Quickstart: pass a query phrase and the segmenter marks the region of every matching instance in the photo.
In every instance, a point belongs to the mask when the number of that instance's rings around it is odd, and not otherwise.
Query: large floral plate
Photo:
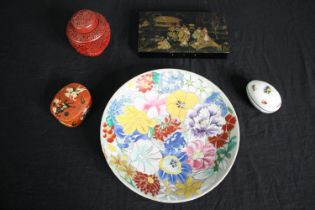
[[[111,98],[104,111],[101,124],[101,143],[103,152],[110,167],[119,180],[132,190],[142,196],[160,202],[175,203],[188,201],[198,198],[210,191],[222,181],[231,168],[236,157],[240,141],[238,120],[232,105],[220,89],[204,77],[191,72],[173,69],[162,69],[144,73],[132,79],[123,85]]]

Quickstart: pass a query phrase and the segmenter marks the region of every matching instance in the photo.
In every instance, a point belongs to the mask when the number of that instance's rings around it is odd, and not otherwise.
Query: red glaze
[[[90,94],[87,88],[82,85],[78,83],[71,83],[62,88],[55,96],[52,101],[50,106],[50,110],[52,114],[56,117],[59,122],[68,127],[75,127],[81,124],[86,116],[92,104],[92,99]]]
[[[78,52],[84,55],[89,56],[97,56],[101,54],[105,50],[109,43],[110,39],[110,28],[108,23],[104,16],[96,12],[89,10],[84,9],[77,12],[73,15],[71,19],[68,23],[66,31],[67,36],[70,43],[76,50]]]

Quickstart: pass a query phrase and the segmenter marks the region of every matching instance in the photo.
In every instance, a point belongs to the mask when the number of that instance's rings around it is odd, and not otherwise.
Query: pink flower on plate
[[[206,169],[214,165],[214,163],[216,155],[216,148],[210,143],[206,143],[200,140],[197,140],[190,142],[186,148],[184,149],[188,156],[188,158],[187,163],[192,166],[193,170],[196,171]]]
[[[137,108],[146,112],[149,118],[154,118],[160,116],[162,116],[166,114],[166,107],[165,102],[166,104],[166,99],[165,95],[158,94],[153,92],[149,92],[144,95],[144,98],[139,98],[135,99],[135,105]]]

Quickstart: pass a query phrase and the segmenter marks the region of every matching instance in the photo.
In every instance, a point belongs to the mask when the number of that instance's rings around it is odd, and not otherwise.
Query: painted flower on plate
[[[167,181],[169,180],[164,180],[161,185],[161,188],[159,194],[157,196],[158,199],[163,200],[168,200],[168,201],[172,200],[176,200],[176,195],[174,194],[175,190],[174,187],[175,189],[174,185],[172,185]]]
[[[125,164],[121,166],[123,167],[120,168],[121,172],[123,172],[125,175],[126,176],[130,178],[133,178],[136,174],[136,172],[133,166],[129,164]]]
[[[134,143],[128,147],[128,151],[129,155],[128,155],[130,163],[136,170],[145,173],[152,174],[159,170],[159,162],[162,157],[162,155],[158,147],[154,145],[151,141],[145,141],[141,140]]]
[[[115,117],[116,119],[116,116],[122,113],[122,108],[124,105],[126,103],[130,101],[130,99],[128,98],[122,97],[124,98],[115,98],[110,104],[107,112],[107,116],[106,120],[109,126],[113,125],[117,123]]]
[[[144,74],[139,77],[136,82],[136,86],[139,91],[143,93],[144,93],[151,90],[152,89],[154,84],[153,77],[153,73],[151,72]]]
[[[191,109],[199,102],[199,98],[193,93],[181,90],[177,90],[168,96],[166,100],[166,105],[168,113],[174,118],[178,118],[182,121],[184,120],[189,109]]]
[[[165,95],[161,95],[155,92],[147,92],[146,94],[145,92],[144,98],[136,98],[134,103],[137,108],[146,112],[149,118],[154,118],[165,115],[167,113],[166,110],[166,104],[165,106],[166,99]]]
[[[177,130],[180,129],[180,123],[177,119],[173,119],[169,116],[164,118],[164,121],[157,125],[155,125],[154,130],[154,138],[160,140],[160,141],[164,141],[164,140],[167,136],[171,134]]]
[[[210,137],[208,137],[208,141],[213,144],[216,148],[220,148],[221,147],[227,142],[228,138],[228,134],[229,133],[226,132],[222,133],[216,136]]]
[[[177,132],[174,133],[169,137],[165,140],[164,145],[166,150],[178,150],[182,148],[186,145],[186,142],[182,134],[182,133],[177,131]]]
[[[187,153],[188,157],[187,163],[192,166],[192,167],[194,171],[198,171],[206,169],[211,167],[214,165],[214,161],[216,156],[216,148],[211,143],[205,144],[205,142],[200,140],[196,140],[191,142],[190,142],[186,148],[183,150]]]
[[[150,127],[152,127],[156,124],[154,120],[147,117],[147,114],[143,111],[140,110],[133,106],[124,106],[124,113],[116,117],[117,122],[123,127],[123,131],[127,134],[132,134],[136,129],[139,133],[144,134],[148,133]]]
[[[205,103],[209,103],[209,104],[213,103],[220,107],[221,111],[221,116],[223,117],[227,114],[228,110],[227,106],[226,105],[221,97],[219,92],[213,92],[205,101]]]
[[[117,156],[112,155],[111,157],[110,164],[111,165],[113,165],[117,170],[121,170],[122,167],[127,164],[126,160],[123,159],[119,153]]]
[[[210,137],[215,136],[223,132],[222,127],[225,123],[225,119],[221,116],[220,108],[217,105],[213,104],[198,104],[194,109],[189,111],[188,116],[186,119],[186,123],[190,129],[193,136],[198,137],[196,138]]]
[[[117,151],[116,145],[115,147],[113,144],[112,144],[107,144],[106,149],[112,153],[118,152]]]
[[[153,175],[149,175],[144,173],[138,172],[137,172],[134,178],[134,181],[139,189],[146,194],[151,193],[153,197],[154,196],[158,194],[160,189],[160,184],[158,179],[157,176]]]
[[[171,184],[175,184],[178,180],[183,183],[185,182],[187,178],[187,174],[192,172],[191,166],[186,163],[188,157],[187,157],[186,153],[182,152],[177,152],[173,150],[168,150],[163,153],[163,157],[159,162],[159,168],[160,168],[158,172],[159,176],[162,180],[167,179]]]
[[[194,77],[191,75],[185,75],[185,79],[182,88],[189,91],[193,92],[197,94],[202,98],[206,98],[209,93],[211,90],[212,89],[208,86],[210,85],[205,84],[200,78]]]
[[[123,127],[118,124],[116,124],[114,128],[114,132],[116,135],[116,140],[118,147],[123,148],[128,148],[128,147],[131,142],[135,142],[141,140],[146,140],[148,139],[148,135],[139,133],[136,129],[132,134],[128,134],[124,133],[123,128]]]
[[[166,72],[168,73],[163,73],[159,75],[158,89],[159,93],[168,93],[172,92],[181,88],[183,84],[184,76],[181,72]]]
[[[184,197],[188,198],[198,193],[199,190],[202,185],[202,182],[200,181],[193,181],[192,177],[188,177],[186,183],[177,183],[176,186],[178,189],[176,190],[176,194],[186,196]]]
[[[231,131],[233,129],[236,122],[236,118],[230,114],[229,114],[225,116],[226,123],[223,127],[223,130],[226,131]]]

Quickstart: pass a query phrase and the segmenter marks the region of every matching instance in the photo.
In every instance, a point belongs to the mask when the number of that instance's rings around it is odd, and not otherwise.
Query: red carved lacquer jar
[[[99,13],[90,10],[84,9],[76,12],[68,23],[66,31],[67,36],[70,43],[76,50],[78,52],[84,55],[89,56],[97,56],[101,54],[105,50],[109,43],[110,39],[110,28],[108,23],[104,16]]]
[[[50,106],[50,110],[52,114],[56,117],[59,122],[68,127],[75,127],[81,124],[89,110],[92,104],[92,98],[88,89],[84,86],[78,83],[71,83],[62,88],[55,96],[52,101]]]

